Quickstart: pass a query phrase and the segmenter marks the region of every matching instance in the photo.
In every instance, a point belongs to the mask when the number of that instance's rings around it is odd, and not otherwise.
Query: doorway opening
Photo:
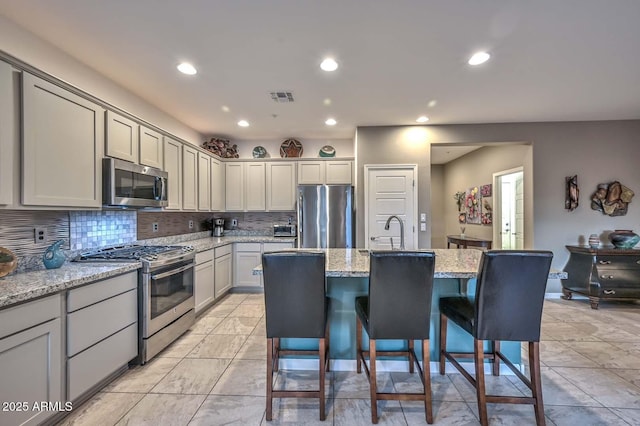
[[[524,209],[524,196],[523,167],[516,168],[499,172],[493,174],[495,200],[493,232],[494,249],[515,250],[520,250],[524,248],[525,234],[524,218],[525,214]]]

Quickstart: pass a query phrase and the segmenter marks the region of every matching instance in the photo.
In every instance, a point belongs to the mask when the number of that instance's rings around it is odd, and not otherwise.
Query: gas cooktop
[[[162,246],[140,245],[123,245],[82,253],[73,260],[80,262],[87,262],[92,261],[97,262],[136,261],[141,261],[146,267],[160,264],[167,264],[181,259],[185,259],[195,256],[194,248],[190,246]]]

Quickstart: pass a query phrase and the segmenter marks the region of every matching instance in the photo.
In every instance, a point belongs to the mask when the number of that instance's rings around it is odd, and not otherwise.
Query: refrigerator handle
[[[302,194],[299,195],[298,206],[298,227],[301,233],[302,233],[303,225],[303,211],[302,207],[303,203],[303,198]]]

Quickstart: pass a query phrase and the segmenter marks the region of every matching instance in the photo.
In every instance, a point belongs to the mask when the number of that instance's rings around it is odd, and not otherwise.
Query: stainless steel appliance
[[[139,348],[138,362],[144,364],[186,331],[195,321],[194,276],[195,252],[191,246],[146,246],[133,245],[110,248],[82,254],[75,261],[138,261],[143,264],[139,272],[138,306]]]
[[[353,189],[350,185],[298,185],[298,248],[354,248],[354,226]]]
[[[152,207],[164,207],[168,205],[167,193],[168,183],[168,173],[156,168],[134,164],[129,162],[113,158],[103,158],[103,205],[111,207],[133,207],[137,208]]]
[[[296,237],[296,225],[292,224],[273,224],[273,237]]]
[[[217,219],[213,219],[214,228],[213,229],[212,235],[216,237],[222,237],[224,233],[224,229],[225,219],[221,218],[215,218]]]

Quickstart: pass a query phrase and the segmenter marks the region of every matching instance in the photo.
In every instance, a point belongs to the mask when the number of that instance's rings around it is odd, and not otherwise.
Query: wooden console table
[[[568,278],[562,280],[562,291],[564,299],[571,299],[573,292],[588,296],[593,309],[597,309],[601,299],[640,299],[640,250],[634,249],[601,248],[595,249],[582,246],[566,246],[570,253],[570,257],[564,269],[568,274]]]
[[[492,241],[490,240],[483,239],[466,236],[456,235],[447,235],[447,248],[450,248],[450,244],[456,244],[457,248],[461,248],[476,247],[485,248],[489,250],[492,248]]]

